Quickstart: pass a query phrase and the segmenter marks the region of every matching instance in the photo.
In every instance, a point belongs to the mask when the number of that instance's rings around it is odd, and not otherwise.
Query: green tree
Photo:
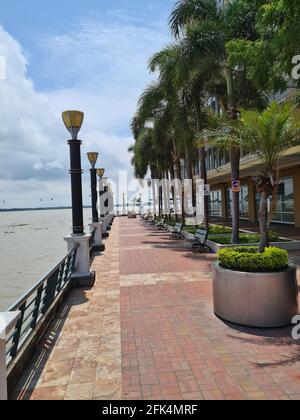
[[[257,190],[260,194],[260,205],[259,220],[261,236],[259,252],[263,253],[268,243],[268,197],[277,195],[278,186],[280,179],[279,169],[281,160],[288,149],[300,143],[300,125],[299,118],[294,106],[288,103],[280,104],[273,102],[264,112],[252,111],[244,111],[241,115],[241,120],[234,122],[221,123],[219,128],[210,130],[204,130],[202,135],[217,145],[231,144],[233,143],[255,154],[260,158],[262,166],[262,171],[254,180]]]
[[[222,70],[226,85],[227,96],[226,107],[229,117],[233,120],[237,118],[237,112],[238,98],[242,97],[238,88],[241,80],[246,80],[244,70],[232,66],[228,59],[226,46],[228,42],[237,39],[249,39],[254,40],[258,38],[256,27],[256,6],[263,4],[263,0],[255,0],[251,3],[244,0],[233,0],[220,7],[218,0],[179,0],[175,6],[170,16],[170,26],[173,34],[179,41],[181,48],[185,53],[182,58],[192,67],[197,68],[206,59],[214,60],[216,65]],[[232,205],[233,221],[233,235],[235,242],[239,242],[239,193],[234,192]],[[239,180],[240,148],[229,146],[229,151],[231,163],[231,172],[232,180]],[[254,97],[259,96],[254,88]],[[247,85],[252,84],[247,80]]]
[[[176,131],[182,131],[188,128],[189,136],[180,136],[184,141],[185,158],[188,178],[193,179],[193,172],[195,160],[193,157],[196,151],[193,146],[193,140],[197,132],[198,132],[207,125],[207,111],[204,105],[208,95],[207,90],[209,83],[220,78],[219,69],[214,60],[205,59],[196,69],[190,65],[190,63],[184,59],[185,51],[180,44],[175,44],[167,47],[163,50],[153,56],[150,62],[150,71],[159,73],[161,80],[167,80],[171,81],[171,89],[175,97],[180,98],[180,102],[185,104],[185,121],[183,125],[183,130],[177,126]],[[206,185],[208,183],[206,163],[205,160],[205,148],[200,146],[199,151],[200,169],[201,177]],[[209,229],[209,220],[208,197],[205,198],[204,218],[204,225]],[[196,208],[196,197],[195,184],[193,184],[193,207]]]
[[[266,0],[261,4],[258,3],[258,12],[256,16],[256,25],[259,37],[257,39],[245,38],[241,37],[236,39],[230,40],[227,45],[228,58],[231,66],[238,66],[245,69],[248,77],[257,87],[266,91],[273,92],[284,91],[290,84],[294,64],[292,62],[293,57],[300,54],[300,33],[299,29],[300,15],[300,0]]]

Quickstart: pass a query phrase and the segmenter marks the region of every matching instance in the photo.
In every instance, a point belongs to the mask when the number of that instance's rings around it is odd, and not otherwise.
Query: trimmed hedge
[[[235,271],[263,273],[264,272],[279,272],[285,270],[288,265],[288,251],[273,247],[267,248],[263,254],[260,254],[257,247],[236,247],[234,248],[223,249],[218,252],[217,257],[221,267],[227,269]]]
[[[240,243],[243,244],[255,244],[260,242],[260,234],[240,234]],[[227,235],[221,236],[215,236],[210,234],[209,236],[209,240],[221,245],[228,245],[232,243],[231,240],[231,236]],[[269,234],[269,241],[272,242],[278,242],[280,241],[280,237],[278,233],[270,231]]]

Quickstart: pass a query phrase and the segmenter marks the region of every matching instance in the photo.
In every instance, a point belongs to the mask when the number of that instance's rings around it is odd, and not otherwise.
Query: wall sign
[[[232,181],[232,192],[235,193],[240,193],[241,189],[241,185],[240,181]]]
[[[205,185],[201,185],[200,190],[200,191],[203,196],[210,196],[211,192],[210,185],[208,184],[203,184]]]

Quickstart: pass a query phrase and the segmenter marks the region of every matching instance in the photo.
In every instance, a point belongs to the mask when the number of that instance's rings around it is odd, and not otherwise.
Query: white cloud
[[[45,78],[53,88],[39,92],[27,75],[27,68],[29,64],[19,43],[0,26],[0,56],[6,57],[7,69],[7,80],[0,80],[0,106],[2,111],[0,127],[0,188],[1,194],[0,201],[5,200],[12,206],[33,206],[39,197],[56,197],[56,203],[63,205],[69,204],[68,152],[66,143],[67,135],[61,121],[61,111],[69,108],[82,109],[85,113],[85,121],[81,136],[83,140],[83,153],[93,149],[100,152],[102,166],[106,166],[108,174],[116,178],[118,170],[131,170],[130,157],[127,150],[132,141],[129,129],[130,119],[134,112],[138,96],[149,80],[146,68],[149,57],[167,42],[166,28],[142,26],[127,17],[119,20],[112,16],[110,21],[95,22],[87,21],[63,34],[50,36],[39,45],[46,54],[41,54],[45,59]],[[87,172],[84,178],[84,189],[85,199],[89,200],[89,181]],[[84,166],[88,167],[87,160],[83,158]]]

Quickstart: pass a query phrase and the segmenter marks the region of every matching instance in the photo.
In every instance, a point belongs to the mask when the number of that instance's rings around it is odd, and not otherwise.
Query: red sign
[[[232,181],[232,192],[235,193],[239,193],[241,190],[241,185],[240,181]]]

